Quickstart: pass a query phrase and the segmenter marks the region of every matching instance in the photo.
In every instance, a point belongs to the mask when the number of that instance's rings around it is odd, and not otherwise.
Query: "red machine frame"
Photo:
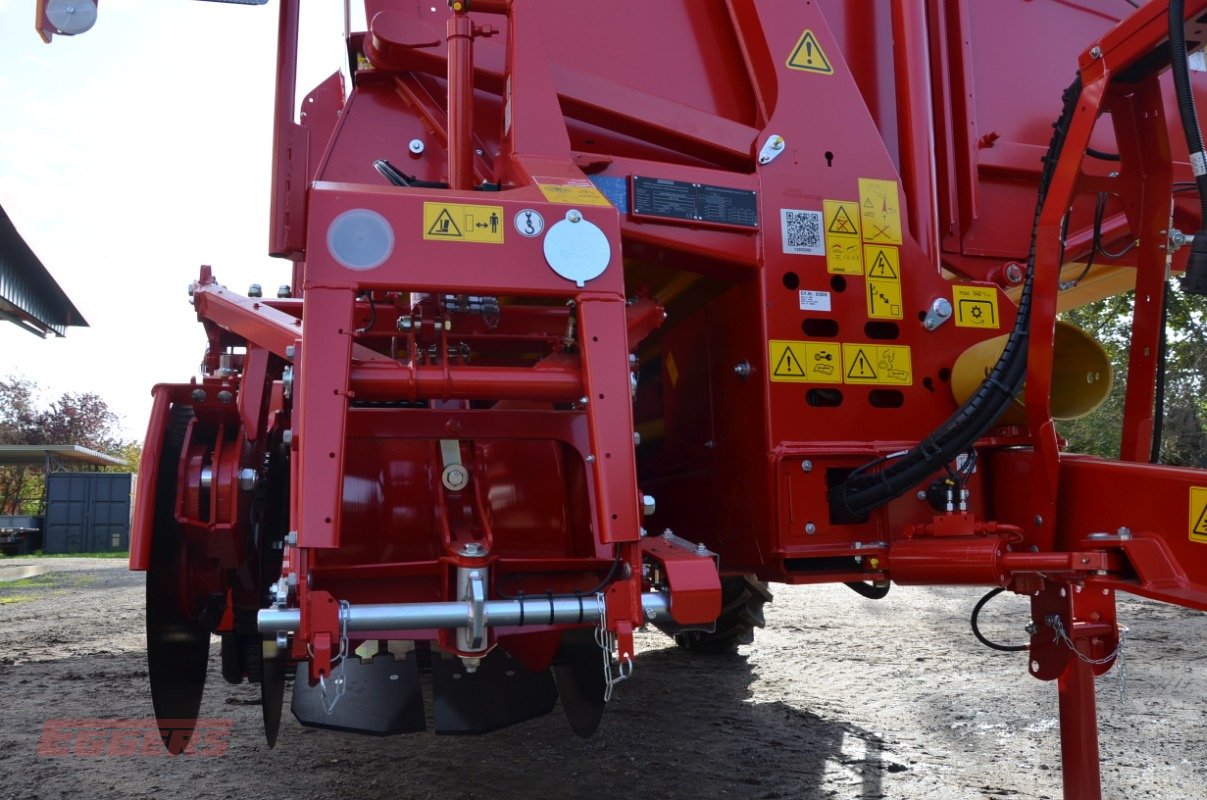
[[[980,467],[939,512],[912,493],[854,520],[833,509],[829,494],[852,470],[915,445],[957,406],[944,392],[952,356],[1006,328],[1019,287],[1020,198],[1033,194],[1037,148],[975,126],[971,6],[960,0],[905,0],[860,28],[862,3],[723,0],[701,9],[670,2],[647,12],[668,38],[684,18],[716,34],[717,56],[702,68],[714,92],[694,105],[591,72],[564,52],[548,57],[550,19],[533,0],[454,0],[443,27],[422,9],[403,13],[384,0],[367,1],[369,32],[349,37],[355,87],[346,101],[335,77],[308,96],[302,122],[294,122],[299,0],[281,0],[270,251],[294,262],[292,296],[264,300],[230,293],[205,267],[191,294],[209,343],[200,382],[157,386],[139,481],[130,568],[168,570],[178,584],[181,619],[221,612],[210,627],[232,635],[257,611],[260,628],[325,688],[343,658],[355,613],[357,640],[398,638],[403,630],[371,623],[422,605],[434,614],[468,602],[464,624],[405,628],[405,634],[474,664],[498,645],[535,670],[551,663],[565,629],[600,626],[609,686],[632,670],[634,629],[664,610],[678,627],[708,626],[721,612],[721,573],[794,583],[961,584],[1003,587],[1032,597],[1031,674],[1058,682],[1066,799],[1100,797],[1093,676],[1109,669],[1118,650],[1117,590],[1207,611],[1207,572],[1185,518],[1203,472],[1148,464],[1171,225],[1195,220],[1192,210],[1171,201],[1175,171],[1162,80],[1167,3],[1149,2],[1081,53],[1079,97],[1038,223],[1023,425],[997,427],[975,444]],[[1060,280],[1093,246],[1087,219],[1087,196],[1100,191],[1122,200],[1100,235],[1139,241],[1130,259],[1106,272],[1135,274],[1136,302],[1120,462],[1063,454],[1050,409]],[[881,314],[870,270],[844,273],[788,246],[786,215],[864,201],[882,191],[884,235],[899,271]],[[753,197],[757,222],[640,213],[637,182],[649,178]],[[578,280],[518,225],[523,213],[600,232],[606,243],[598,272]],[[277,558],[254,531],[267,525],[256,487],[287,461],[289,517],[271,587],[247,574]],[[995,327],[927,325],[926,312],[956,284],[992,298]],[[485,609],[507,579],[548,587],[548,621],[535,624],[521,591],[518,624],[486,625]],[[388,128],[392,142],[379,157],[404,160],[406,139],[425,135],[442,157],[413,161],[419,175],[402,186],[377,182],[367,162]],[[429,215],[461,206],[491,212],[490,233],[452,243],[430,234]],[[840,359],[838,381],[804,368],[777,381],[777,356],[796,352]],[[901,379],[875,382],[847,369],[847,349],[898,367]],[[860,36],[892,37],[891,67],[855,57]],[[1189,1],[1188,29],[1202,42],[1207,0]],[[1114,141],[1118,168],[1086,163],[1086,152]],[[347,256],[352,239],[385,251],[373,264]],[[825,313],[807,312],[801,294],[825,295]],[[350,210],[369,221],[349,234],[340,226]],[[623,202],[597,188],[619,180]],[[165,553],[164,523],[180,533]],[[853,247],[877,247],[857,229]],[[640,491],[659,495],[656,512]]]

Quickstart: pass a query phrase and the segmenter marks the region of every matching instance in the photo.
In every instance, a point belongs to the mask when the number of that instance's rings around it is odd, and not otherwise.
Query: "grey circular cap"
[[[600,228],[584,218],[578,210],[570,209],[565,218],[551,226],[543,241],[543,249],[546,260],[551,269],[560,276],[575,283],[579,287],[583,287],[585,282],[601,275],[610,263],[611,247],[607,237]]]
[[[86,32],[94,26],[97,16],[97,6],[95,0],[48,0],[45,9],[46,19],[54,26],[58,33],[65,35],[74,35]]]
[[[379,266],[391,255],[395,241],[394,233],[389,222],[378,212],[362,208],[344,211],[330,223],[327,234],[328,249],[337,262],[347,268],[355,270],[369,270]]]

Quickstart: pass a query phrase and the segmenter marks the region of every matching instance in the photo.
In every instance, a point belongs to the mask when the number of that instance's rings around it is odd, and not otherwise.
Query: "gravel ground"
[[[304,729],[286,714],[277,748],[267,749],[261,731],[258,687],[226,685],[219,677],[216,646],[201,716],[234,721],[223,757],[39,757],[38,739],[47,721],[92,718],[148,718],[150,705],[143,646],[142,575],[126,573],[124,562],[47,558],[48,574],[0,585],[0,798],[133,797],[279,798],[312,796],[470,799],[557,798],[915,798],[1057,798],[1061,797],[1055,687],[1027,677],[1024,654],[997,654],[976,644],[966,624],[977,590],[895,588],[886,600],[868,602],[843,587],[778,587],[758,642],[735,656],[689,656],[656,632],[641,635],[635,676],[620,689],[594,739],[574,738],[560,712],[482,737],[439,737],[429,734],[373,738]],[[1207,728],[1199,668],[1207,654],[1207,616],[1143,601],[1123,600],[1119,617],[1129,628],[1123,697],[1119,667],[1098,681],[1104,790],[1108,798],[1177,800],[1207,797]],[[1017,639],[1026,615],[1025,601],[1002,597],[985,610],[987,631],[1001,640]]]

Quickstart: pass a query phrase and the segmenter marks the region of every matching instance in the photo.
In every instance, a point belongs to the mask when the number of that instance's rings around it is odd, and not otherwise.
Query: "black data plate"
[[[752,191],[659,178],[633,176],[633,196],[632,213],[636,216],[683,220],[737,227],[758,228],[757,193]]]

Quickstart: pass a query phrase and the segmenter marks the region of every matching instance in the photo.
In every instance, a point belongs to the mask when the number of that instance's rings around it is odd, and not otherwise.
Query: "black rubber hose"
[[[1029,645],[1001,645],[990,640],[982,634],[979,628],[979,615],[984,606],[992,599],[1006,589],[998,587],[992,590],[982,597],[974,607],[970,620],[971,627],[975,637],[984,645],[999,652],[1021,652],[1029,649]]]
[[[1003,352],[990,373],[974,394],[937,429],[885,469],[864,474],[854,474],[831,490],[830,501],[832,506],[854,517],[860,517],[900,496],[913,488],[968,448],[993,425],[1014,399],[1026,376],[1027,354],[1039,221],[1066,135],[1081,94],[1081,84],[1079,76],[1064,92],[1062,114],[1054,126],[1054,132],[1044,159],[1038,190],[1025,278],[1014,325]]]
[[[889,592],[891,585],[887,582],[879,585],[862,582],[846,582],[846,585],[858,594],[868,599],[876,600],[883,599]]]
[[[1166,375],[1168,356],[1168,335],[1167,331],[1170,293],[1172,288],[1168,279],[1165,283],[1161,310],[1160,333],[1157,356],[1153,430],[1150,454],[1150,463],[1156,464],[1160,463],[1161,450],[1164,422],[1166,385],[1167,379]]]
[[[1200,200],[1200,227],[1192,245],[1182,286],[1189,293],[1199,295],[1207,294],[1207,155],[1204,151],[1202,136],[1198,120],[1194,96],[1190,82],[1185,34],[1184,0],[1169,0],[1169,51],[1173,81],[1178,109]]]

